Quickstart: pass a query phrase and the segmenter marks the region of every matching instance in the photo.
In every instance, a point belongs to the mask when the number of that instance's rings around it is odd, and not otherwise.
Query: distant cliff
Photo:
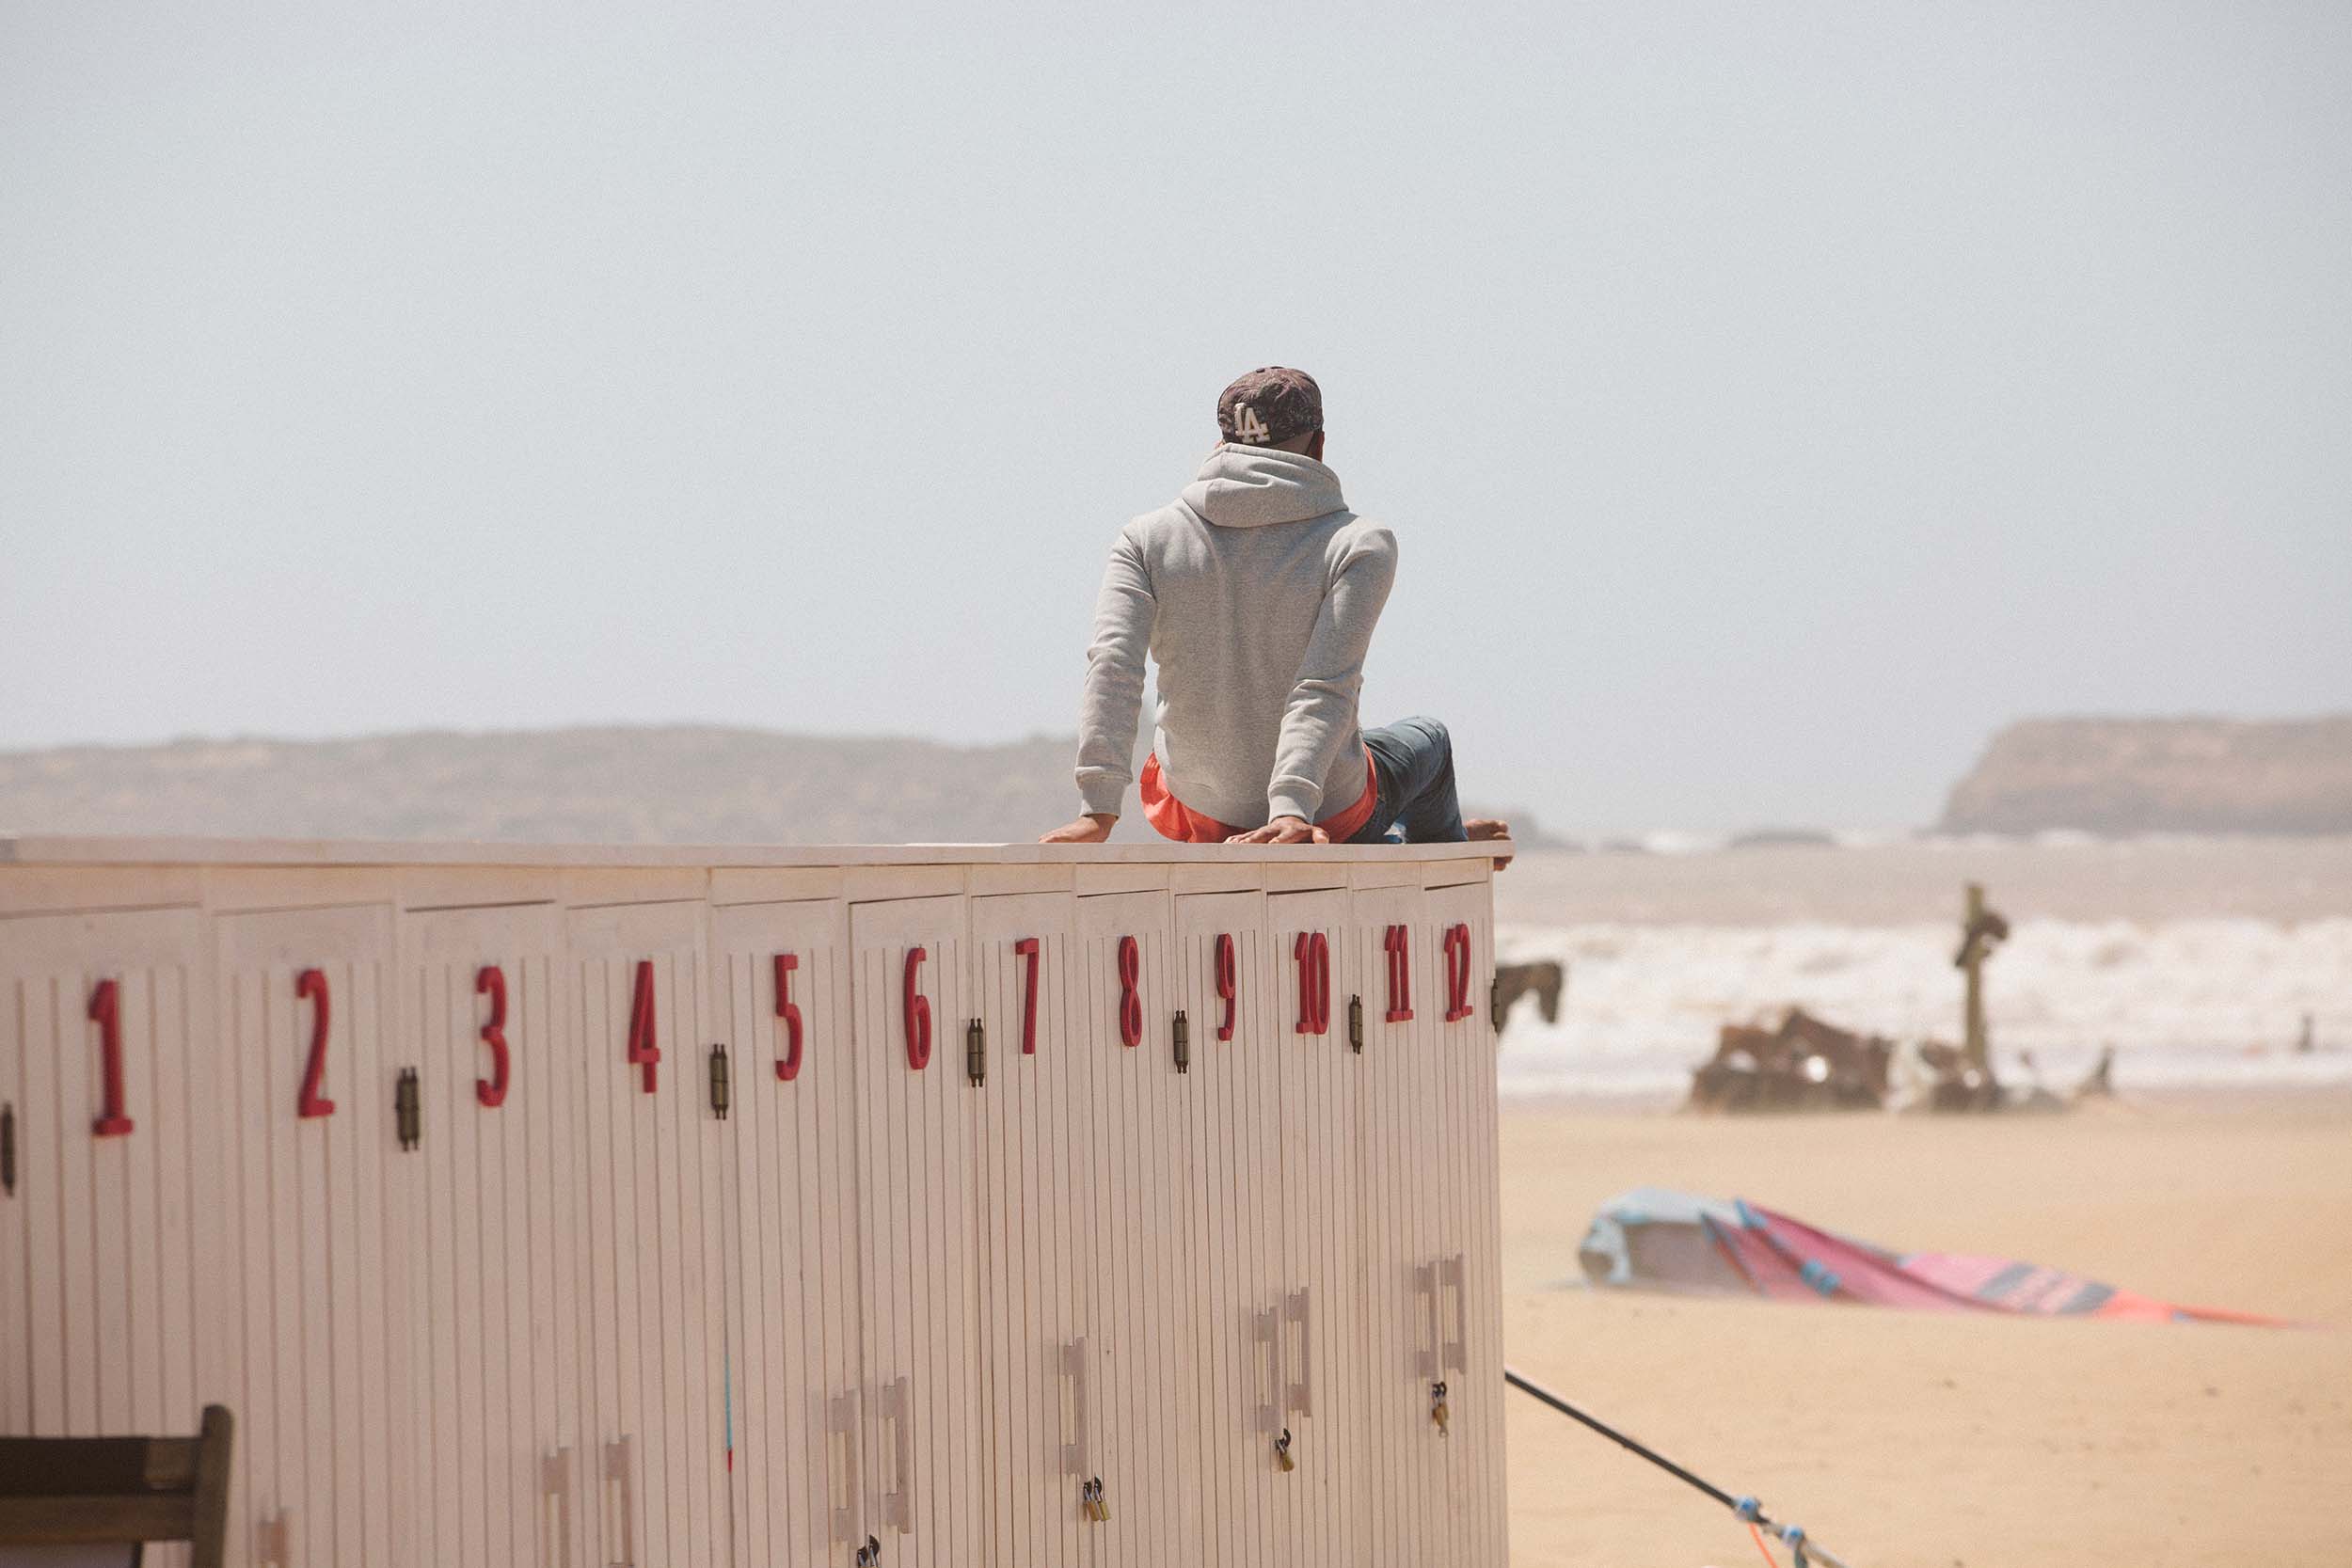
[[[1977,765],[1951,793],[1940,828],[1947,832],[2027,832],[2066,828],[2110,835],[2156,832],[2307,834],[2352,832],[2352,714],[2300,721],[2057,719],[2017,722],[1996,735]]]
[[[1074,737],[1042,736],[998,745],[961,747],[914,739],[797,736],[745,729],[683,725],[482,733],[421,732],[342,740],[193,739],[154,746],[67,748],[0,754],[0,832],[564,842],[798,844],[1008,841],[1032,838],[1075,815]],[[1120,837],[1150,831],[1122,820]]]
[[[738,728],[678,725],[598,727],[495,733],[421,732],[337,740],[187,739],[158,745],[0,752],[0,832],[131,834],[533,842],[754,844],[1021,842],[1070,820],[1080,807],[1073,776],[1076,737],[1046,735],[995,745],[958,746],[910,738],[818,736]],[[1116,841],[1153,841],[1131,786]],[[1540,842],[1533,822],[1519,816],[1523,846]]]

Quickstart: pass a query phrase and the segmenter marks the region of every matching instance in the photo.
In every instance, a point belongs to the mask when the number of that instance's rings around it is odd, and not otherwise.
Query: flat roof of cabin
[[[1183,845],[1171,843],[1095,845],[980,844],[799,846],[719,845],[573,845],[554,844],[12,834],[0,833],[0,864],[138,865],[175,864],[327,866],[455,865],[565,868],[789,867],[877,865],[1190,863],[1340,862],[1349,863],[1410,863],[1473,859],[1515,852],[1510,842],[1351,846]]]

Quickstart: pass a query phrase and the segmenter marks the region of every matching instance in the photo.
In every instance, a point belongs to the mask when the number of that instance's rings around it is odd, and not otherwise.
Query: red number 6
[[[926,1068],[931,1056],[931,1012],[930,1001],[919,990],[919,971],[928,956],[925,948],[917,946],[908,949],[904,970],[903,1015],[907,1057],[911,1069],[920,1071]]]
[[[509,1085],[510,1052],[503,1031],[507,1009],[506,983],[501,967],[485,965],[477,973],[476,994],[490,996],[490,1019],[481,1027],[480,1037],[492,1053],[492,1077],[486,1080],[477,1078],[476,1088],[478,1103],[486,1108],[497,1108],[504,1102]]]

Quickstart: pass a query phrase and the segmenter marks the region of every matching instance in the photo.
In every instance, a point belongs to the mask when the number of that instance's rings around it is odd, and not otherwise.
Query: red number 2
[[[476,992],[490,997],[490,1015],[480,1030],[480,1037],[492,1055],[492,1076],[488,1079],[476,1079],[477,1101],[485,1108],[496,1108],[503,1103],[509,1087],[510,1052],[503,1031],[507,1009],[506,981],[501,969],[494,965],[482,967],[477,973]]]
[[[1411,1002],[1409,965],[1409,927],[1398,923],[1387,927],[1383,943],[1387,957],[1389,999],[1384,1021],[1391,1022],[1409,1021],[1414,1017]]]
[[[658,1066],[662,1057],[659,1046],[653,964],[648,960],[641,960],[636,964],[626,1061],[643,1068],[642,1092],[657,1092]]]
[[[1019,939],[1014,945],[1015,956],[1026,958],[1025,990],[1022,1053],[1035,1054],[1041,942],[1037,937]]]
[[[1216,1032],[1216,1039],[1229,1042],[1233,1037],[1237,990],[1237,968],[1233,937],[1227,932],[1216,936],[1214,951],[1215,979],[1216,994],[1223,1006],[1221,1022]]]
[[[330,1021],[330,997],[327,980],[320,970],[313,968],[301,971],[295,983],[296,999],[307,999],[313,1004],[312,1032],[298,1106],[298,1116],[304,1119],[332,1116],[337,1104],[321,1094]]]
[[[103,1074],[103,1114],[94,1121],[94,1135],[102,1137],[125,1135],[135,1131],[134,1122],[125,1113],[119,1009],[119,983],[112,978],[98,982],[88,1004],[87,1017],[99,1026]]]
[[[780,953],[774,956],[773,964],[776,1017],[783,1022],[786,1035],[786,1054],[776,1059],[775,1071],[779,1080],[790,1081],[796,1078],[802,1067],[803,1049],[803,1020],[800,1007],[789,999],[790,975],[798,967],[797,954]]]
[[[904,963],[903,1015],[907,1057],[911,1070],[920,1071],[926,1068],[931,1056],[931,1010],[929,999],[921,994],[919,988],[920,970],[928,956],[925,948],[916,945],[908,950]]]

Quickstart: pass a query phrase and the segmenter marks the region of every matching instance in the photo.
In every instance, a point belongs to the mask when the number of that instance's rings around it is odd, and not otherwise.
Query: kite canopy
[[[2282,1319],[2168,1303],[2055,1269],[2000,1258],[1936,1252],[1899,1253],[1843,1237],[1739,1199],[1720,1200],[1665,1189],[1638,1188],[1603,1203],[1579,1249],[1585,1276],[1596,1286],[1711,1294],[1749,1294],[1788,1301],[1838,1301],[1897,1307],[2163,1322],[2200,1321],[2284,1326]]]

